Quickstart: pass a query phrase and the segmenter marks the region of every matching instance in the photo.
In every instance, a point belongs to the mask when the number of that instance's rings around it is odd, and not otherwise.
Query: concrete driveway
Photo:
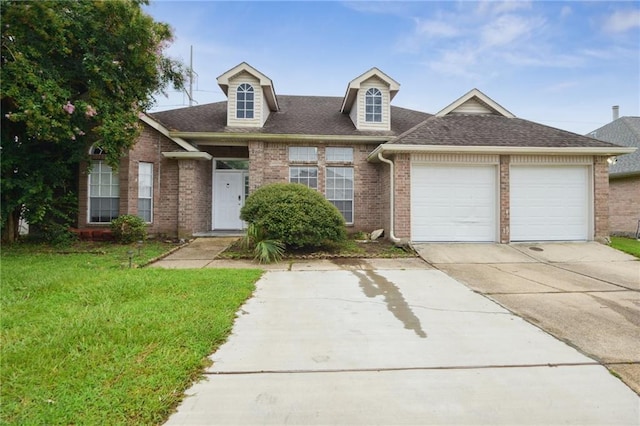
[[[491,298],[510,310],[604,364],[640,395],[640,260],[598,243],[585,243],[515,244],[507,245],[481,244],[419,244],[415,248],[427,262],[478,292]]]
[[[389,262],[346,260],[333,262],[306,263],[302,269],[267,271],[257,284],[254,296],[241,308],[229,340],[211,358],[213,362],[203,379],[186,392],[188,396],[166,424],[246,424],[342,424],[346,425],[395,424],[577,424],[639,424],[640,398],[598,363],[424,262]]]

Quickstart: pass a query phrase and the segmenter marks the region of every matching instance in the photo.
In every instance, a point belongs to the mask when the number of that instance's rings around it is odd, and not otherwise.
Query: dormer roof
[[[259,83],[263,91],[265,99],[271,111],[278,111],[279,109],[278,102],[273,83],[271,79],[247,63],[243,62],[217,77],[217,81],[220,87],[226,96],[228,96],[229,81],[242,72],[246,72],[259,80]]]
[[[393,99],[399,90],[400,84],[377,68],[374,67],[352,80],[348,85],[342,104],[340,111],[342,113],[349,113],[354,102],[361,84],[373,77],[376,77],[384,82],[389,87],[390,97],[389,102]]]
[[[515,115],[510,112],[476,88],[474,88],[434,115],[437,117],[443,117],[452,114],[467,114],[498,115],[509,118],[515,118]]]

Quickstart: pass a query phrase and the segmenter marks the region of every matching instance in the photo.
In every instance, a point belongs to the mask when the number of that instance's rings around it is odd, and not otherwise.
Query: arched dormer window
[[[236,118],[243,118],[250,119],[254,118],[254,89],[250,84],[244,83],[239,86],[237,90],[236,109]]]
[[[88,222],[93,223],[108,223],[119,215],[119,183],[118,174],[104,160],[104,151],[99,145],[92,145],[89,152],[91,158],[88,182]]]
[[[371,88],[366,91],[365,97],[365,122],[382,122],[382,93],[377,88]]]

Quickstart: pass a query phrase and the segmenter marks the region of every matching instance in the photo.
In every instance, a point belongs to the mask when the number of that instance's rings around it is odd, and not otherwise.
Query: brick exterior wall
[[[322,142],[288,143],[253,141],[248,144],[250,157],[249,174],[249,184],[251,193],[261,186],[268,184],[289,181],[289,169],[290,165],[311,166],[318,166],[318,191],[324,194],[326,187],[326,166],[349,167],[354,167],[354,223],[348,227],[349,232],[363,231],[368,232],[383,227],[381,196],[381,180],[380,175],[381,165],[367,162],[367,157],[378,144],[365,144],[351,145]],[[317,147],[318,162],[300,163],[289,163],[289,146],[304,147]],[[353,147],[354,163],[326,163],[326,147]]]
[[[595,156],[593,166],[593,185],[594,193],[593,197],[594,203],[594,240],[603,241],[609,237],[609,208],[608,204],[609,198],[609,176],[608,165],[606,156]]]
[[[610,226],[611,234],[614,235],[635,237],[640,217],[640,176],[632,176],[628,177],[609,179],[609,204]]]

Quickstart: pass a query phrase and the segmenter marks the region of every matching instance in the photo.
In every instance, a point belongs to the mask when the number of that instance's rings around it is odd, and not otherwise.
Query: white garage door
[[[510,172],[511,241],[554,241],[584,240],[588,239],[589,210],[589,187],[588,182],[589,170],[587,166],[512,166]]]
[[[496,168],[492,166],[456,166],[446,165],[442,166],[414,164],[411,173],[411,233],[413,241],[444,241],[491,242],[496,240],[496,194],[497,190],[496,179]]]

